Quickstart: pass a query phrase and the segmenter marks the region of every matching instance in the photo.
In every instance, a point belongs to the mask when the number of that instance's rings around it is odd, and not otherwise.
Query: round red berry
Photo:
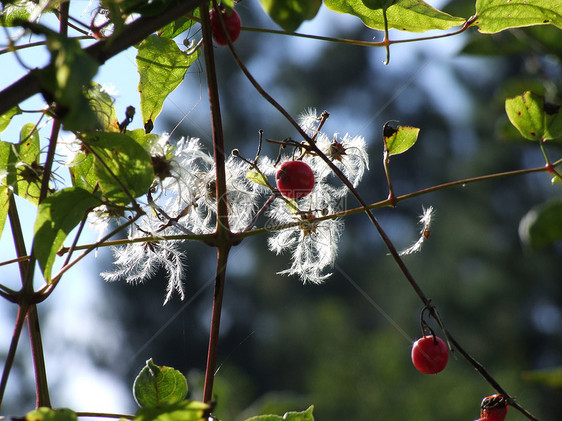
[[[224,9],[220,12],[228,33],[231,42],[235,42],[240,35],[241,27],[241,20],[239,14],[233,9],[228,10]],[[210,25],[214,41],[219,45],[224,46],[228,44],[227,36],[223,30],[217,13],[215,9],[210,10]]]
[[[412,361],[417,370],[425,374],[435,374],[443,370],[447,364],[449,356],[448,348],[443,340],[436,336],[431,335],[418,339],[413,345],[411,355]]]
[[[313,190],[315,183],[314,173],[313,172],[309,165],[302,161],[292,160],[283,163],[277,172],[276,177],[277,187],[282,194],[288,198],[297,199],[307,196]]]

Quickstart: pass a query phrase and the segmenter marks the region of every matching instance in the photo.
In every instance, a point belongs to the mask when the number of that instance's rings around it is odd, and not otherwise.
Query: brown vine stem
[[[462,186],[473,183],[486,181],[520,175],[543,172],[549,172],[549,167],[538,167],[504,172],[485,175],[449,182],[401,195],[395,197],[394,201],[387,199],[370,204],[366,207],[371,210],[389,206],[393,206],[392,202],[398,203],[407,199],[458,186]],[[141,242],[149,242],[181,240],[194,240],[203,242],[212,245],[214,242],[214,234],[193,234],[191,235],[172,235],[155,237],[151,236],[147,237],[130,239],[122,239],[111,241],[107,241],[102,244],[98,243],[81,245],[74,247],[74,251],[106,247],[120,246],[132,243]],[[297,221],[293,223],[264,228],[248,229],[235,235],[238,240],[249,237],[283,229],[292,228],[302,223]],[[345,217],[366,212],[364,207],[359,207],[323,216],[317,217],[312,221],[320,221],[337,218]],[[28,255],[23,257],[0,263],[0,266],[29,259]],[[70,250],[68,246],[60,250],[59,255],[67,254]],[[552,163],[552,167],[556,167],[562,164],[562,159]],[[276,197],[274,193],[267,201],[273,200]]]
[[[34,259],[32,258],[28,261],[20,261],[19,264],[22,287],[21,291],[17,295],[17,301],[19,306],[18,313],[18,317],[12,338],[12,342],[10,346],[10,350],[14,355],[9,355],[4,370],[5,381],[7,382],[15,354],[23,325],[20,321],[20,318],[27,318],[36,378],[36,388],[37,406],[45,406],[50,407],[50,403],[41,335],[38,315],[36,305],[32,303],[34,294],[33,287],[33,275]],[[18,257],[27,256],[26,248],[21,224],[14,197],[10,193],[8,212],[16,253]],[[3,390],[0,396],[0,406],[3,398]],[[4,382],[0,387],[5,389]]]
[[[242,31],[263,33],[303,38],[350,45],[370,47],[385,47],[388,45],[433,40],[454,36],[460,34],[470,28],[478,16],[473,16],[466,21],[460,29],[452,32],[432,36],[395,40],[388,39],[387,41],[363,41],[343,38],[331,37],[319,35],[308,34],[271,29],[263,28],[248,27],[242,26],[241,29]],[[194,16],[188,16],[195,21],[198,21],[198,18]]]
[[[5,361],[3,369],[2,377],[0,381],[0,408],[1,410],[4,395],[6,388],[11,369],[13,365],[19,341],[28,310],[27,306],[19,305],[18,311],[15,325],[9,349]]]
[[[215,190],[217,205],[217,223],[214,237],[217,250],[217,261],[210,333],[204,386],[203,401],[208,403],[212,401],[219,337],[221,315],[226,276],[226,268],[229,251],[233,243],[233,236],[229,228],[224,145],[224,141],[217,80],[212,38],[209,15],[209,1],[200,6],[201,24],[203,36],[203,47],[211,114],[213,146],[216,176]],[[217,8],[217,4],[213,1],[213,7]]]
[[[348,188],[361,205],[361,207],[375,227],[393,259],[409,283],[412,288],[437,322],[448,339],[465,359],[483,376],[485,380],[508,400],[513,406],[521,412],[528,418],[534,421],[539,421],[531,413],[520,406],[514,400],[499,384],[488,372],[484,367],[480,364],[456,341],[445,327],[437,311],[429,299],[425,294],[417,282],[400,256],[394,245],[365,202],[351,183],[338,167],[323,153],[286,110],[270,95],[261,86],[249,71],[241,60],[232,44],[230,42],[229,47],[234,59],[241,70],[260,95],[279,111],[307,142],[309,149],[322,158],[334,173]]]

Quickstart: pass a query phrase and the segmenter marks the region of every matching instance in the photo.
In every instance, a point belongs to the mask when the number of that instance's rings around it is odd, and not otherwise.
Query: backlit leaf
[[[87,90],[85,95],[88,100],[90,108],[94,113],[98,122],[97,126],[100,130],[110,132],[120,132],[119,123],[114,106],[114,99],[104,90],[102,86],[92,81],[90,88]]]
[[[271,18],[275,22],[285,30],[291,32],[296,30],[301,25],[303,21],[313,19],[316,15],[322,3],[322,0],[309,0],[305,1],[299,0],[260,0],[262,7]]]
[[[418,0],[325,0],[325,5],[330,9],[336,12],[350,14],[360,18],[365,25],[371,28],[379,30],[385,30],[385,25],[383,11],[385,8],[388,21],[388,28],[412,32],[423,32],[435,29],[447,29],[451,27],[461,25],[465,22],[465,18],[455,17],[434,8],[423,1]]]
[[[210,419],[208,414],[210,410],[210,406],[202,402],[185,400],[174,404],[172,404],[163,406],[159,408],[151,407],[144,407],[139,409],[133,421],[207,421]]]
[[[177,45],[172,39],[151,35],[139,45],[136,60],[140,79],[138,87],[140,94],[141,111],[144,125],[149,121],[153,123],[161,111],[164,101],[170,93],[178,87],[190,66],[199,58],[199,50],[188,55],[181,51]]]
[[[562,114],[559,107],[545,102],[543,97],[532,92],[528,91],[521,95],[511,98],[506,99],[505,104],[506,112],[511,123],[518,129],[522,136],[529,140],[554,139],[562,136]]]
[[[269,184],[266,178],[261,174],[256,171],[249,170],[246,174],[246,178],[251,181],[257,184],[261,185],[265,187],[269,187]]]
[[[135,379],[133,389],[135,400],[140,407],[154,408],[163,407],[167,405],[172,405],[184,400],[188,391],[188,386],[187,381],[181,372],[170,367],[163,366],[161,367],[153,363],[152,359],[149,359],[144,367]]]
[[[19,106],[14,107],[4,114],[0,116],[0,132],[3,132],[8,126],[11,120],[14,116],[22,113],[21,108],[20,110]]]
[[[9,208],[9,197],[10,191],[8,187],[4,185],[0,185],[0,237],[1,237],[7,216]]]
[[[33,253],[37,259],[43,272],[46,281],[50,283],[52,268],[56,258],[56,254],[63,245],[64,241],[70,232],[77,226],[89,209],[99,205],[101,203],[99,198],[87,191],[76,187],[71,187],[56,192],[49,196],[39,204],[37,219],[35,223],[34,230]]]
[[[25,421],[77,421],[77,416],[75,412],[69,409],[54,409],[43,407],[41,407],[26,414]]]
[[[283,416],[273,415],[262,415],[250,418],[245,421],[314,421],[313,412],[313,406],[310,406],[307,410],[300,412],[286,412]]]
[[[476,7],[477,18],[473,25],[479,26],[479,31],[483,33],[495,33],[510,28],[549,24],[562,28],[562,5],[560,0],[476,0]]]
[[[417,140],[420,129],[419,128],[404,126],[400,126],[396,129],[387,130],[388,125],[385,125],[385,131],[384,136],[385,148],[389,155],[401,154],[411,148]]]
[[[131,196],[135,198],[147,192],[154,178],[154,173],[150,156],[146,150],[132,138],[126,134],[118,133],[92,133],[85,136],[83,140],[87,152],[79,154],[70,169],[74,185],[92,192],[97,186],[104,196],[118,204],[128,204]]]

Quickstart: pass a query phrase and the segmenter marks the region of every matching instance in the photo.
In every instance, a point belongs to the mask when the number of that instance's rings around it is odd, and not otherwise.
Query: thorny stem
[[[413,289],[420,299],[428,309],[433,318],[436,320],[450,343],[452,343],[459,352],[498,392],[503,394],[509,402],[514,402],[514,399],[508,395],[485,369],[467,352],[460,345],[451,335],[444,325],[438,313],[415,279],[412,275],[400,256],[394,245],[365,202],[351,183],[338,167],[322,152],[286,110],[265,91],[244,65],[230,42],[229,47],[233,56],[239,67],[256,90],[288,120],[304,139],[308,142],[310,149],[323,159],[334,173],[348,188],[361,205],[363,209],[379,234],[397,265]],[[517,404],[512,406],[519,410],[531,420],[538,420],[532,415]]]

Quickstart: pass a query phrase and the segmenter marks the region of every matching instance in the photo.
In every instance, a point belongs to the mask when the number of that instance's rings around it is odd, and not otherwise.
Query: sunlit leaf
[[[495,33],[510,28],[549,24],[562,28],[562,9],[560,0],[476,0],[476,7],[477,18],[473,25],[479,26],[479,31],[483,33]]]
[[[163,406],[159,408],[149,407],[144,407],[139,409],[133,421],[208,421],[209,417],[208,413],[210,410],[210,406],[202,402],[185,400],[174,404],[172,404]]]
[[[530,140],[553,139],[562,136],[562,114],[559,107],[545,102],[543,97],[532,92],[528,91],[521,95],[511,98],[506,99],[505,104],[506,112],[510,121],[519,131],[523,137]]]
[[[141,111],[144,125],[149,121],[153,123],[161,111],[164,101],[170,93],[178,87],[190,66],[199,58],[199,50],[188,55],[181,51],[177,45],[172,39],[151,35],[139,45],[136,60],[140,79],[138,87],[140,94]]]
[[[562,200],[552,200],[536,207],[529,211],[522,219],[519,226],[519,235],[524,244],[534,249],[541,248],[552,244],[558,241],[562,240]]]
[[[0,237],[1,237],[7,216],[9,208],[9,197],[10,191],[8,187],[4,185],[0,185]]]
[[[434,8],[423,1],[419,0],[325,0],[325,5],[330,9],[336,12],[350,14],[360,18],[365,25],[371,28],[384,31],[385,25],[383,11],[385,9],[389,28],[412,32],[423,32],[435,29],[447,29],[451,27],[461,25],[465,22],[465,18],[455,17]]]
[[[39,204],[37,219],[35,223],[34,230],[33,253],[37,259],[47,282],[51,282],[51,271],[56,258],[56,254],[62,246],[69,233],[77,226],[89,209],[99,205],[101,203],[99,198],[87,191],[76,187],[71,187],[56,192],[49,196]]]
[[[255,171],[249,170],[246,174],[246,178],[251,181],[257,184],[261,185],[265,187],[269,187],[269,184],[265,176]]]
[[[86,92],[86,97],[92,110],[95,114],[98,125],[97,125],[100,130],[110,132],[120,132],[119,121],[114,106],[114,99],[104,90],[102,86],[92,81],[91,87]]]
[[[283,416],[273,415],[262,415],[250,418],[245,421],[314,421],[313,412],[313,406],[310,406],[307,410],[300,412],[286,412]]]
[[[46,36],[46,44],[51,54],[50,65],[36,73],[40,80],[44,95],[51,100],[55,101],[57,105],[57,112],[63,123],[65,129],[77,131],[101,129],[86,97],[85,93],[98,69],[99,63],[83,50],[79,42],[75,39],[69,38],[41,25],[33,23],[28,23],[31,29]]]
[[[170,38],[172,39],[180,35],[186,31],[190,28],[197,22],[192,19],[187,17],[182,16],[177,19],[164,27],[157,32],[160,37]],[[199,8],[194,12],[194,16],[199,17]]]
[[[417,140],[420,129],[418,128],[406,126],[400,126],[396,129],[392,128],[388,125],[385,125],[384,136],[385,148],[389,155],[401,154],[411,148]]]
[[[172,405],[184,400],[188,391],[188,386],[187,381],[181,372],[170,367],[163,366],[161,367],[153,363],[152,359],[149,359],[144,367],[135,379],[133,389],[135,400],[140,407],[155,408]]]
[[[19,22],[28,20],[30,16],[30,11],[27,2],[24,3],[10,4],[4,6],[3,10],[0,14],[0,26],[6,27],[10,27],[19,25]]]
[[[0,141],[0,181],[3,185],[11,187],[14,193],[28,200],[34,204],[38,203],[40,192],[40,186],[43,175],[43,167],[39,164],[40,152],[40,142],[39,135],[34,124],[28,123],[23,126],[20,132],[20,142],[15,144],[8,142]]]
[[[129,204],[131,196],[135,198],[146,193],[152,183],[154,176],[151,157],[143,147],[127,134],[117,133],[92,133],[85,136],[82,140],[86,146],[86,150],[77,157],[70,169],[74,185],[85,189],[91,192],[97,187],[107,199],[111,200],[118,204]]]
[[[8,126],[11,120],[14,116],[22,113],[21,108],[20,110],[19,106],[15,106],[4,114],[0,116],[0,132],[3,132]]]
[[[303,21],[313,19],[316,15],[322,3],[322,0],[309,0],[305,1],[299,0],[260,0],[262,7],[271,18],[275,22],[285,30],[291,32],[296,30],[301,25]]]
[[[41,407],[26,414],[25,421],[77,421],[77,416],[75,412],[69,409],[54,409],[43,407]]]

